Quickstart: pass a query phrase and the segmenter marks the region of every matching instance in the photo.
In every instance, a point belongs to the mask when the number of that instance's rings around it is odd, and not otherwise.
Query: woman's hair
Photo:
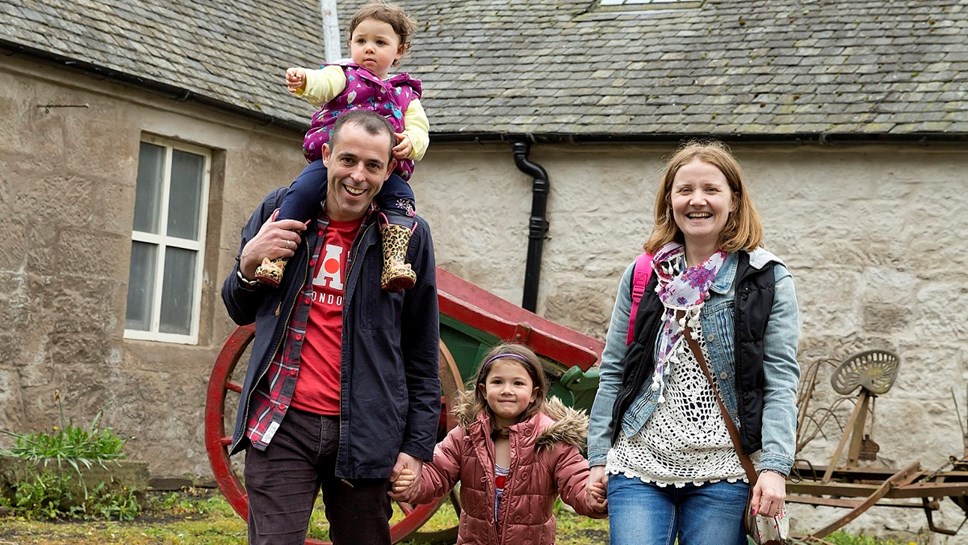
[[[741,167],[726,145],[718,141],[710,140],[692,140],[680,147],[667,163],[656,196],[654,213],[655,221],[652,234],[644,245],[645,252],[654,253],[665,244],[673,241],[684,242],[683,234],[675,222],[672,210],[671,197],[672,186],[679,169],[697,158],[716,167],[723,173],[732,192],[736,207],[734,211],[730,213],[720,237],[720,249],[729,252],[740,250],[750,251],[762,245],[763,233],[762,224],[745,183]]]
[[[486,411],[489,416],[493,427],[495,421],[495,417],[486,400],[482,386],[485,385],[489,371],[497,361],[506,361],[519,364],[527,371],[536,389],[536,399],[520,416],[518,422],[523,421],[542,411],[544,407],[548,386],[539,358],[533,351],[523,345],[511,343],[502,343],[494,347],[484,356],[474,384],[473,401],[473,414],[478,414],[482,411]]]
[[[416,29],[416,21],[401,8],[395,4],[381,0],[369,2],[359,9],[352,18],[349,24],[348,39],[351,43],[353,33],[358,25],[366,19],[374,19],[389,24],[400,39],[400,45],[402,46],[404,55],[410,51],[411,45],[411,39]],[[394,60],[393,66],[399,66],[399,60]]]

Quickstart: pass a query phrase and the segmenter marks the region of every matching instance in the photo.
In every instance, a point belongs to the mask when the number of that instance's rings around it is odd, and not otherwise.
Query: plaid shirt
[[[252,392],[246,434],[255,448],[263,450],[267,447],[282,421],[289,407],[295,388],[299,370],[301,353],[314,292],[313,283],[313,274],[324,240],[324,232],[328,223],[324,218],[318,218],[316,224],[319,233],[310,255],[308,271],[302,291],[293,309],[281,350],[276,353],[258,387]]]

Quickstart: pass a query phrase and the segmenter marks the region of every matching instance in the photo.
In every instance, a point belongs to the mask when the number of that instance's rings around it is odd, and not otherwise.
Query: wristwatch
[[[237,269],[237,277],[240,283],[245,287],[254,288],[259,286],[259,282],[256,280],[252,280],[248,279],[242,274],[240,269]]]

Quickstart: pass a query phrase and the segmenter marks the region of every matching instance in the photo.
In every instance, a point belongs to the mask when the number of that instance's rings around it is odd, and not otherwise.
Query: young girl
[[[412,174],[415,160],[422,159],[429,142],[429,122],[419,101],[422,91],[421,82],[404,73],[390,77],[388,72],[410,48],[415,22],[400,7],[384,2],[373,2],[365,5],[351,18],[349,30],[352,63],[328,65],[318,71],[292,67],[287,70],[287,85],[290,92],[322,108],[313,115],[311,126],[304,139],[304,155],[310,163],[292,184],[283,201],[277,219],[292,219],[306,221],[315,214],[325,197],[327,184],[327,170],[321,159],[323,145],[328,143],[333,122],[345,111],[363,108],[384,115],[396,131],[397,145],[392,149],[396,165],[394,173],[386,181],[375,199],[387,221],[381,225],[384,259],[381,286],[386,290],[397,291],[413,287],[416,276],[405,259],[414,224],[415,197],[407,182]],[[279,285],[288,257],[280,256],[273,259],[266,258],[256,272],[256,280],[274,287]]]
[[[458,543],[484,543],[498,545],[524,543],[555,543],[556,525],[552,509],[558,495],[580,514],[602,519],[606,510],[604,485],[585,489],[589,471],[587,463],[579,451],[587,434],[587,418],[583,413],[567,408],[555,398],[545,403],[547,385],[538,357],[525,346],[504,343],[491,350],[481,365],[473,392],[466,392],[454,410],[459,423],[435,449],[433,461],[425,465],[416,484],[413,473],[405,472],[394,478],[392,498],[413,503],[425,503],[448,493],[459,479],[462,508],[458,532]]]

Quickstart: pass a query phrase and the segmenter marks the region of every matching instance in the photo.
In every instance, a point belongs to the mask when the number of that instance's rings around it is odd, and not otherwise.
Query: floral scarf
[[[683,331],[688,321],[691,327],[696,324],[703,304],[708,297],[708,291],[727,255],[725,251],[717,251],[704,262],[694,267],[685,267],[685,251],[682,243],[670,242],[661,247],[653,259],[653,268],[656,273],[658,281],[656,292],[664,306],[658,343],[658,354],[651,389],[658,392],[658,403],[664,403],[664,380],[673,365],[679,362],[677,351],[683,340]]]

